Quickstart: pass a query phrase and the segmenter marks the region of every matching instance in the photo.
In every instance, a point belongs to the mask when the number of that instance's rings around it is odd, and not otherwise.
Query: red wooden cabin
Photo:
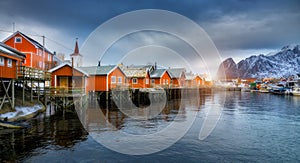
[[[25,54],[26,58],[23,64],[25,66],[39,69],[43,70],[47,70],[51,68],[52,68],[53,56],[54,54],[47,49],[42,45],[33,39],[22,33],[18,31],[13,34],[4,40],[3,43]]]
[[[60,65],[49,70],[49,73],[50,71],[52,75],[51,86],[53,88],[61,88],[67,90],[75,90],[73,89],[81,90],[84,92],[86,85],[86,78],[88,75],[88,74],[80,69],[76,68],[72,68],[72,66],[68,63],[64,63]]]
[[[167,70],[170,75],[172,80],[171,81],[172,86],[175,87],[184,87],[185,85],[185,77],[186,79],[185,72],[186,70],[183,68],[171,68]]]
[[[15,92],[14,89],[14,81],[18,76],[18,64],[20,64],[25,58],[25,54],[22,53],[0,42],[0,82],[1,80],[0,89],[0,109],[2,109],[4,103],[8,101],[10,104],[11,108],[15,108],[14,97]]]
[[[150,75],[151,81],[151,86],[154,87],[158,85],[161,86],[169,86],[171,81],[171,77],[167,70],[163,69],[156,69],[152,71]]]
[[[114,65],[108,65],[106,66],[98,66],[84,67],[80,67],[80,69],[87,73],[89,76],[87,80],[87,87],[86,85],[87,92],[92,91],[99,92],[110,91],[110,90],[119,86],[123,86],[125,83],[125,81],[126,77],[124,73],[118,66]]]
[[[3,79],[15,79],[17,78],[17,74],[18,64],[20,64],[25,58],[25,54],[22,53],[2,43],[0,43],[0,78]]]

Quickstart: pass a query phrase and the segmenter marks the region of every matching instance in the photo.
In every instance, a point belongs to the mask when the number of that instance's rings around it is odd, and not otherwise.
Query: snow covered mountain
[[[218,74],[220,78],[224,78],[224,74],[223,76],[221,72],[225,72],[227,78],[234,78],[238,77],[243,78],[253,78],[276,77],[274,78],[286,77],[291,75],[300,74],[300,45],[289,45],[283,47],[280,51],[266,55],[261,54],[257,56],[252,56],[245,59],[236,64],[231,57],[222,62],[218,70]]]

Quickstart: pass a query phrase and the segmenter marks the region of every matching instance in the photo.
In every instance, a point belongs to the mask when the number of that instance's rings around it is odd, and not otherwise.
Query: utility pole
[[[43,50],[42,63],[42,68],[44,71],[45,67],[45,57],[44,59],[45,55],[45,36],[44,35],[42,36],[43,40]]]

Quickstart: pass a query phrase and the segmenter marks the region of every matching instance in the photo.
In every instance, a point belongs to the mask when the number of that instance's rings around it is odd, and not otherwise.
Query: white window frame
[[[14,42],[15,43],[22,43],[22,37],[15,37]],[[21,41],[18,41],[19,40]]]
[[[133,84],[137,84],[138,83],[138,79],[136,78],[132,78],[132,82]]]
[[[4,66],[5,64],[5,58],[2,56],[0,56],[0,66]]]
[[[163,85],[165,85],[165,79],[163,79]]]
[[[42,68],[43,66],[42,61],[39,61],[39,68]]]
[[[111,83],[114,84],[116,83],[116,76],[111,76]]]
[[[48,61],[51,61],[51,56],[52,55],[48,54]]]
[[[169,84],[168,81],[168,79],[165,80],[167,86]]]
[[[154,84],[155,84],[155,79],[151,79],[151,83]]]
[[[118,77],[118,82],[117,80],[118,84],[122,84],[123,78],[122,77]]]
[[[149,84],[149,78],[146,78],[145,84]]]
[[[38,51],[38,55],[41,56],[42,56],[43,52],[43,50],[39,49]]]
[[[8,58],[7,61],[7,67],[12,67],[12,59]]]

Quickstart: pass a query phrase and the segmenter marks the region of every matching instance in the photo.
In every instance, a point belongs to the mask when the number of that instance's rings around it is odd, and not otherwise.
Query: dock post
[[[23,80],[22,94],[22,105],[24,105],[25,97],[25,81]]]
[[[12,95],[12,109],[16,108],[15,107],[15,96],[14,83],[14,79],[12,79],[12,93],[11,91]]]
[[[36,92],[37,90],[38,98],[38,102],[40,99],[40,82],[38,80],[38,86]]]
[[[33,81],[31,79],[31,84],[30,97],[30,101],[33,102]]]

